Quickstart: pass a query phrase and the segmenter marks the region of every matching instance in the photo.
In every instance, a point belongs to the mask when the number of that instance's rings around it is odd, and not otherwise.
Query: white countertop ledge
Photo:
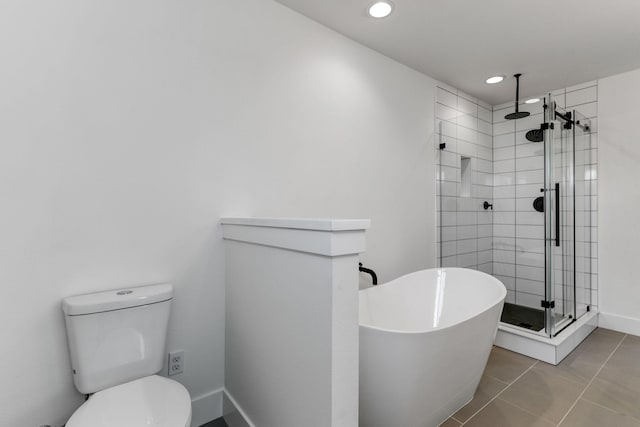
[[[285,228],[294,229],[324,231],[344,231],[365,230],[370,227],[370,219],[336,219],[314,218],[292,218],[252,217],[233,217],[231,218],[223,218],[219,221],[224,225],[237,225],[263,227]]]

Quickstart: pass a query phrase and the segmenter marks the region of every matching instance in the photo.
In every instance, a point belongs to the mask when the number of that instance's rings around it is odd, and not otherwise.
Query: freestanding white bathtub
[[[442,268],[415,272],[378,286],[359,291],[360,318],[360,415],[360,427],[436,427],[472,399],[486,364],[496,332],[506,293],[504,285],[494,277],[478,271],[458,268]]]

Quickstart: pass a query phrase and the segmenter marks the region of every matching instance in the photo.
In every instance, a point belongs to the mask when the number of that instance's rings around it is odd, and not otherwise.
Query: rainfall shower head
[[[513,75],[516,79],[516,95],[515,108],[515,112],[505,115],[505,119],[507,120],[511,120],[523,118],[528,116],[531,114],[528,112],[520,112],[519,109],[519,79],[521,75],[520,73]]]
[[[526,117],[527,117],[531,114],[529,112],[515,111],[517,112],[510,113],[506,115],[505,114],[505,119],[510,120],[518,119]]]
[[[542,142],[544,138],[544,131],[541,129],[535,129],[527,132],[525,136],[526,139],[532,142]]]

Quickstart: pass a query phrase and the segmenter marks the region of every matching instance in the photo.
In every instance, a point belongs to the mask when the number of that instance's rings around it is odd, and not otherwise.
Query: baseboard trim
[[[191,427],[198,427],[222,416],[223,414],[223,401],[224,389],[220,387],[220,389],[205,393],[197,397],[192,398],[192,416]]]
[[[602,312],[600,312],[599,319],[599,327],[613,330],[624,333],[640,336],[640,319],[634,318]]]
[[[225,388],[224,392],[222,408],[224,420],[229,427],[255,427],[255,426],[230,393]]]

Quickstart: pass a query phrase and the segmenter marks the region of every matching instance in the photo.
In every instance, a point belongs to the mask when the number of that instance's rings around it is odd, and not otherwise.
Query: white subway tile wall
[[[532,113],[529,117],[512,121],[505,120],[504,116],[515,108],[512,103],[495,106],[492,111],[493,125],[493,193],[494,203],[493,226],[493,272],[508,287],[507,301],[537,309],[545,296],[544,259],[544,214],[533,210],[533,199],[542,195],[540,191],[544,184],[544,143],[529,142],[525,136],[527,131],[538,127],[543,121],[543,102],[535,104],[521,104],[519,109]],[[572,257],[556,256],[554,265],[556,313],[569,309],[575,297],[579,317],[586,309],[587,305],[597,306],[597,89],[597,81],[552,92],[553,97],[559,106],[571,111],[576,110],[590,120],[592,132],[590,136],[577,136],[575,142],[575,220],[573,219],[573,203],[565,196],[563,203],[565,209],[562,213],[565,225],[562,230],[566,238],[572,240],[573,225],[575,221],[575,269],[576,291],[574,296],[571,284],[574,277],[561,267],[572,261]],[[557,153],[557,158],[567,163],[571,156],[570,152]],[[562,188],[568,187],[569,183],[563,181]],[[573,254],[573,248],[567,248],[568,253]]]
[[[493,166],[492,107],[447,85],[438,85],[436,99],[436,140],[435,147],[438,166],[437,182],[438,206],[438,241],[437,250],[441,266],[452,266],[472,268],[493,274],[493,219],[492,211],[483,209],[484,200],[492,204],[493,194]],[[470,169],[461,167],[463,159],[469,159]],[[467,179],[470,179],[470,192],[466,188]],[[445,147],[440,149],[442,143]]]

